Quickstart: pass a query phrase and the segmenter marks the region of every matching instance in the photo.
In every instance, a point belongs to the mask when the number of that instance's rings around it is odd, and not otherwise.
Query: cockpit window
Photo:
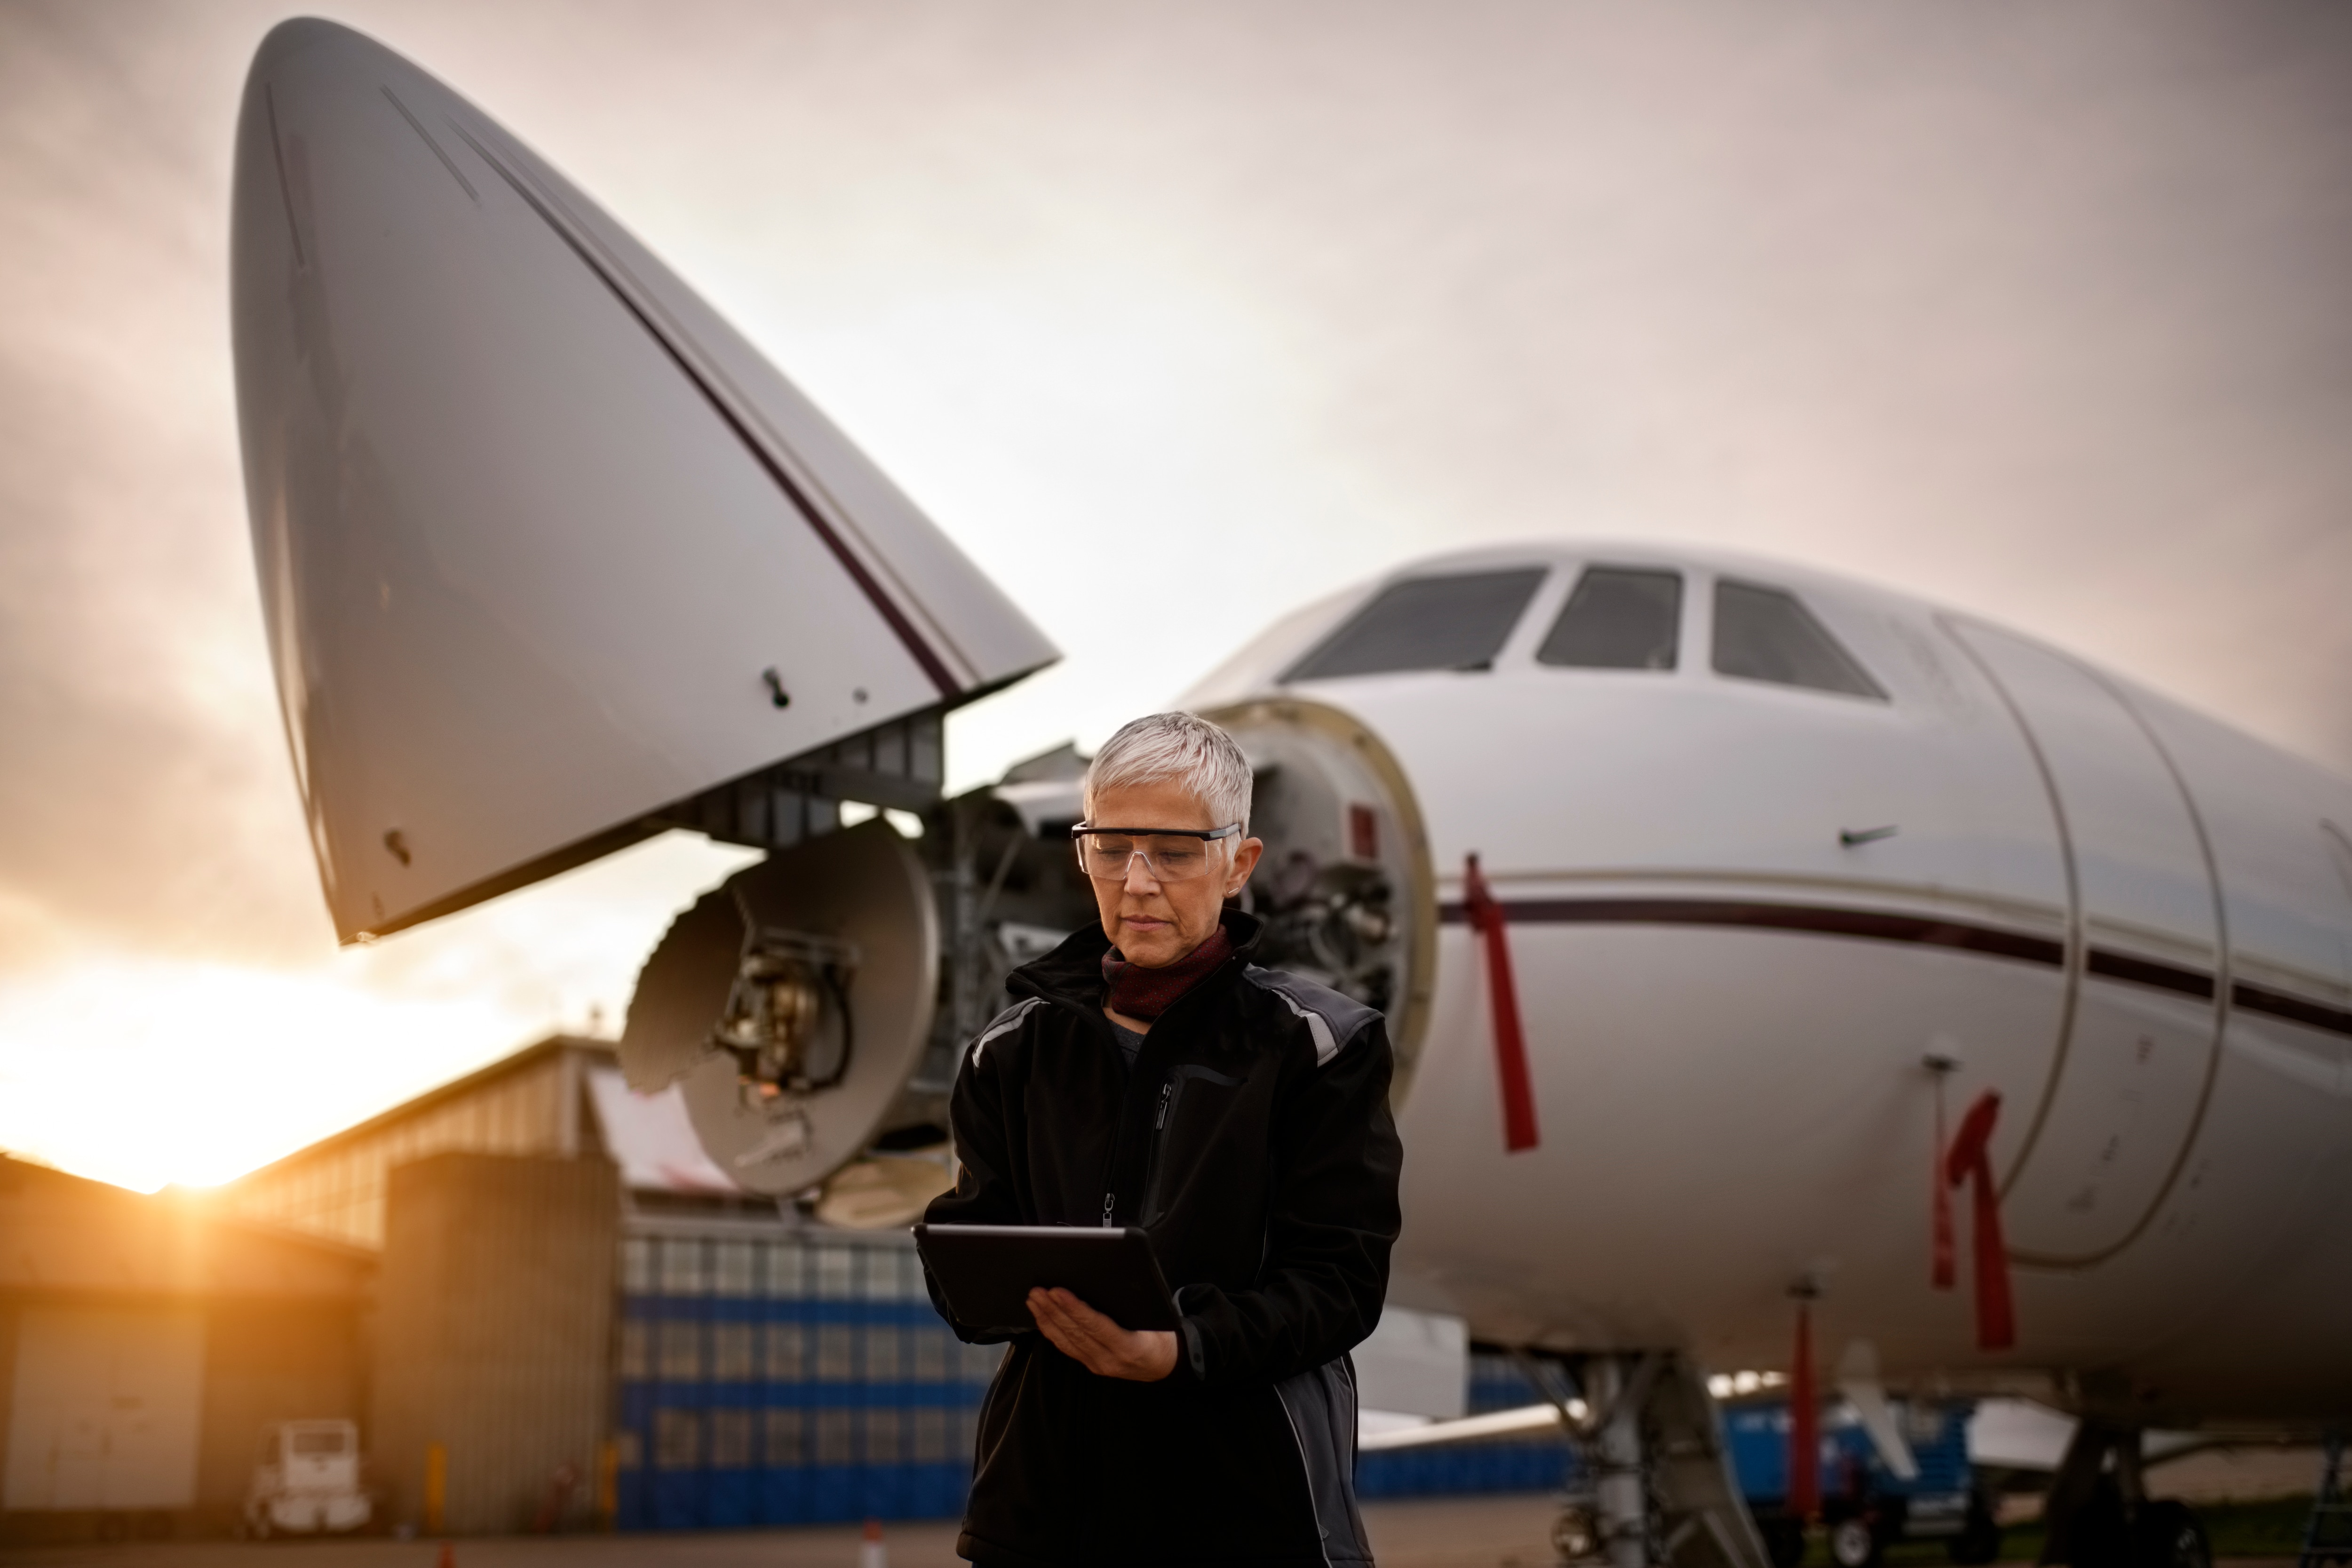
[[[1716,584],[1712,668],[1725,676],[1885,700],[1887,695],[1793,595],[1779,589],[1724,579]]]
[[[1536,655],[1541,664],[1574,668],[1656,670],[1672,670],[1676,667],[1682,582],[1679,573],[1597,566],[1586,570]]]
[[[1283,676],[1285,681],[1324,679],[1414,670],[1486,668],[1503,646],[1545,574],[1541,568],[1407,579],[1387,586]]]

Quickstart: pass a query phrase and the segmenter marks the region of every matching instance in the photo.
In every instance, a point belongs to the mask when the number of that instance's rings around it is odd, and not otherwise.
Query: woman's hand
[[[1167,1378],[1176,1367],[1176,1334],[1167,1331],[1127,1331],[1067,1290],[1034,1289],[1027,1296],[1027,1305],[1044,1335],[1065,1353],[1098,1375],[1148,1382]]]

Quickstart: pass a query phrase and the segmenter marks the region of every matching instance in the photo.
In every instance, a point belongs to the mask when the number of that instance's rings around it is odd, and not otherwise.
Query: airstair
[[[2345,1443],[2342,1434],[2330,1432],[2326,1441],[2320,1483],[2307,1523],[2297,1568],[2319,1568],[2331,1564],[2352,1564],[2352,1501],[2346,1499],[2342,1480]]]

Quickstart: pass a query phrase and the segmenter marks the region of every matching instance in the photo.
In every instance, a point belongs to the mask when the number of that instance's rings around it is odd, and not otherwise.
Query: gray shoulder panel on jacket
[[[1018,1027],[1029,1012],[1044,1005],[1042,998],[1033,996],[1017,1003],[998,1015],[977,1037],[971,1047],[968,1060],[974,1067],[978,1066],[983,1047],[992,1040]]]
[[[1246,980],[1278,997],[1306,1024],[1314,1041],[1318,1067],[1328,1064],[1359,1035],[1365,1026],[1381,1016],[1376,1010],[1330,988],[1282,971],[1250,964],[1244,971]]]

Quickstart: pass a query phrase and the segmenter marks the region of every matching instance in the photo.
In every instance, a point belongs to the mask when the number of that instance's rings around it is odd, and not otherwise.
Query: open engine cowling
[[[247,496],[261,596],[287,732],[329,910],[344,942],[386,935],[538,880],[674,825],[768,848],[826,829],[839,798],[919,807],[937,798],[939,716],[1055,658],[1044,636],[825,416],[644,245],[495,121],[408,60],[334,23],[299,18],[274,27],[254,58],[237,130],[232,236],[232,323]]]

